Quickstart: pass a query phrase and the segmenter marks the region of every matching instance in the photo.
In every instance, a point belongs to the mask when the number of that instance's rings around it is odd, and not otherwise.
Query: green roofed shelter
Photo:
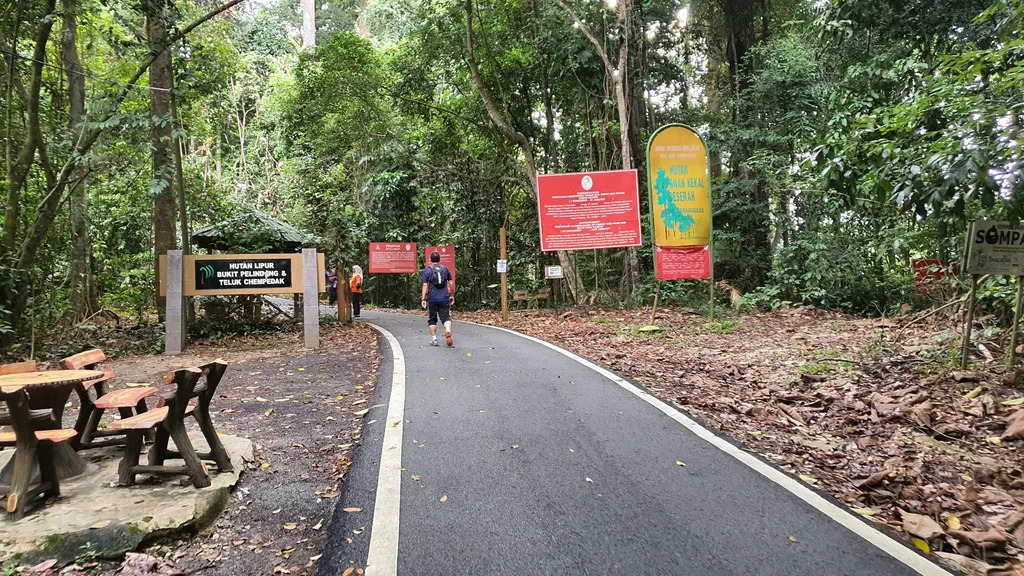
[[[200,229],[191,235],[191,242],[194,247],[210,250],[231,251],[244,251],[252,253],[279,253],[296,252],[305,247],[315,247],[321,243],[321,239],[260,211],[252,211]]]

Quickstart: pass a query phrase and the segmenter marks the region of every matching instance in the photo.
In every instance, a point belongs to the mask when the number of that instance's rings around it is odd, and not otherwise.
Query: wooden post
[[[971,278],[971,283],[967,302],[968,306],[964,332],[961,345],[961,349],[962,355],[960,363],[960,368],[966,368],[968,364],[970,342],[973,322],[975,298],[977,285],[978,275],[972,273]]]
[[[508,322],[509,318],[508,303],[507,271],[500,274],[501,280],[501,305],[502,321]],[[500,252],[500,256],[501,260],[507,262],[507,248],[506,229],[503,225],[499,230]]]
[[[1008,353],[1008,368],[1013,369],[1015,363],[1017,342],[1018,328],[1021,316],[1021,311],[1022,295],[1024,295],[1024,283],[1022,283],[1022,277],[1017,276],[1017,291],[1016,293],[1014,318],[1011,330],[1011,336],[1010,345]]]
[[[348,276],[343,268],[337,271],[337,288],[336,301],[338,308],[338,318],[340,323],[345,324],[350,323],[352,315],[351,300],[351,295]]]
[[[709,242],[708,246],[709,256],[709,290],[710,294],[709,307],[709,322],[714,322],[714,274],[712,245],[709,237]]]
[[[651,327],[655,325],[656,311],[660,294],[660,281],[656,280],[656,292],[653,304],[650,322]]]

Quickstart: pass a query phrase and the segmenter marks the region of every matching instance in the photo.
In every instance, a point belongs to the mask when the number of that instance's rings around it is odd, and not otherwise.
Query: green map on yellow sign
[[[709,244],[711,229],[710,185],[706,149],[699,136],[688,128],[677,125],[670,125],[662,128],[653,135],[648,146],[648,179],[650,186],[653,225],[656,246],[692,246]]]

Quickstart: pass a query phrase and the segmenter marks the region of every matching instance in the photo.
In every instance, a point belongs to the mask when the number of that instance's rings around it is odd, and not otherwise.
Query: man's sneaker
[[[431,342],[431,346],[439,346],[438,340],[435,338],[433,338]]]
[[[453,341],[452,336],[450,331],[446,331],[445,334],[446,343],[448,347],[452,347],[453,345]]]

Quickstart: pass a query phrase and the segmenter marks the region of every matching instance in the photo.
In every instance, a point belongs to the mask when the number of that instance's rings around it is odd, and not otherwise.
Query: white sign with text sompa
[[[972,274],[987,274],[1024,276],[1024,227],[1012,228],[1009,222],[978,220],[973,223],[969,239],[966,270]]]

